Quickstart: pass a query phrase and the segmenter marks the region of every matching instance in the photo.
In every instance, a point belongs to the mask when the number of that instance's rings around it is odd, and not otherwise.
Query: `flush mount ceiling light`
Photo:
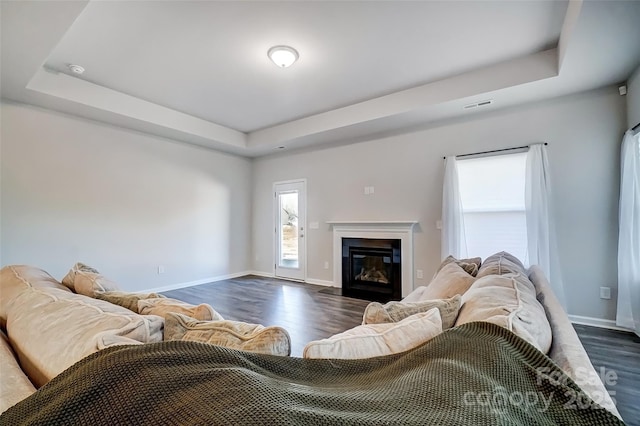
[[[69,64],[68,67],[71,72],[75,74],[80,75],[84,73],[85,71],[85,70],[82,66],[74,64]]]
[[[299,59],[299,55],[297,51],[291,47],[287,46],[275,46],[270,48],[268,52],[268,57],[279,67],[285,68],[290,66]]]

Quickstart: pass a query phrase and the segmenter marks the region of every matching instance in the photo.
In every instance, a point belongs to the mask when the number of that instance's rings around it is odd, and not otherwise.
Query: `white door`
[[[275,236],[275,277],[304,281],[306,277],[306,240],[305,236],[306,230],[306,180],[280,182],[274,184]]]

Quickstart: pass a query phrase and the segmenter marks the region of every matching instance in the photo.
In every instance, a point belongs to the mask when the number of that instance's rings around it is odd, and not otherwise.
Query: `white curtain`
[[[464,232],[464,224],[458,178],[457,162],[455,156],[450,156],[445,159],[445,169],[443,191],[442,214],[442,223],[441,254],[443,259],[449,255],[452,255],[457,258],[463,258],[467,257],[467,253]]]
[[[566,309],[566,300],[557,251],[554,222],[551,218],[552,209],[551,204],[551,186],[549,176],[549,168],[545,144],[535,144],[530,146],[527,156],[525,184],[525,200],[528,250],[527,254],[530,265],[538,264],[549,280],[551,286],[562,305]]]
[[[621,156],[621,179],[619,209],[618,275],[618,294],[616,324],[622,327],[632,329],[640,336],[640,134],[634,135],[632,131],[627,131],[623,140]]]

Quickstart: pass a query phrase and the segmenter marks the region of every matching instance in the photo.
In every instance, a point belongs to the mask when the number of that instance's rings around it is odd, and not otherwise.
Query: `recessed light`
[[[85,71],[85,70],[82,66],[74,64],[69,64],[68,67],[71,72],[75,74],[80,75],[84,73]]]
[[[299,56],[297,51],[290,46],[274,46],[268,50],[268,57],[279,67],[285,68],[290,66],[298,60]]]
[[[285,146],[278,146],[276,149],[280,150],[285,149]]]

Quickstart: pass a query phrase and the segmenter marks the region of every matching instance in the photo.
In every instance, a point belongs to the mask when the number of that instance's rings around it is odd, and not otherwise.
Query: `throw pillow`
[[[411,299],[405,298],[405,302],[411,301],[411,302],[423,300],[436,299],[445,299],[450,298],[458,294],[463,295],[471,286],[476,278],[472,276],[464,270],[456,262],[451,262],[443,267],[436,275],[432,281],[419,293],[412,295]]]
[[[450,263],[454,263],[458,264],[461,268],[471,275],[476,276],[481,265],[481,258],[479,257],[472,258],[466,259],[457,259],[449,254],[443,261],[436,272],[436,274],[447,265]]]
[[[365,309],[363,317],[363,325],[370,324],[393,323],[398,322],[412,315],[419,313],[428,311],[436,307],[439,310],[442,321],[442,329],[444,330],[452,327],[456,320],[461,304],[461,295],[456,295],[449,299],[426,300],[421,302],[397,302],[393,301],[383,305],[377,302],[370,303]]]
[[[144,299],[138,301],[138,313],[145,315],[157,315],[165,318],[170,313],[180,313],[199,320],[223,320],[223,317],[218,313],[208,304],[201,304],[196,306],[179,300],[163,297],[159,298]]]
[[[81,294],[90,297],[95,297],[96,292],[115,291],[119,290],[119,286],[114,282],[103,276],[95,269],[82,263],[78,262],[71,269],[67,275],[63,278],[62,283],[77,294]]]
[[[63,284],[70,289],[75,292],[75,287],[74,283],[76,274],[79,271],[83,271],[85,272],[99,274],[97,270],[91,267],[80,262],[78,262],[72,267],[68,273],[62,280],[62,284]]]
[[[160,298],[167,298],[159,293],[150,293],[146,294],[140,293],[134,293],[119,291],[108,291],[106,292],[99,292],[95,293],[95,298],[109,302],[113,304],[121,306],[139,314],[138,305],[138,301],[147,299]]]
[[[504,327],[530,343],[542,352],[546,354],[551,346],[552,336],[551,328],[544,309],[536,297],[536,289],[526,276],[519,274],[490,275],[478,279],[462,297],[463,304],[456,322],[456,326],[470,322],[479,321],[489,322]]]
[[[165,321],[165,341],[173,340],[192,341],[216,345],[239,350],[258,353],[285,356],[289,356],[291,351],[290,336],[284,328],[273,326],[267,327],[257,324],[250,324],[242,322],[222,320],[214,321],[200,321],[178,313],[167,313]]]
[[[439,311],[436,307],[426,312],[415,314],[396,323],[362,325],[326,339],[311,342],[306,345],[303,351],[304,358],[324,358],[355,359],[376,357],[403,352],[419,346],[442,332],[442,323]]]

